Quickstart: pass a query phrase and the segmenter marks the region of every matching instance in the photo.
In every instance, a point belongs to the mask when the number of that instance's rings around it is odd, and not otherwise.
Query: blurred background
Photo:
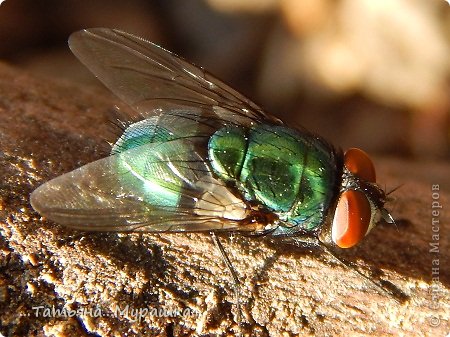
[[[66,40],[71,33],[82,28],[99,27],[118,28],[155,42],[205,68],[258,103],[267,111],[294,125],[299,124],[325,137],[342,148],[359,147],[373,154],[432,160],[450,160],[450,5],[444,0],[193,0],[186,1],[166,0],[98,1],[74,0],[6,0],[0,6],[0,59],[39,76],[79,82],[85,85],[100,85],[69,51]]]

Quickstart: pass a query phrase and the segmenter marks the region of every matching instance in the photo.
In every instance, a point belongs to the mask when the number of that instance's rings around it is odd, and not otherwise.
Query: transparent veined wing
[[[205,71],[157,45],[122,31],[103,28],[97,28],[80,31],[72,34],[69,40],[69,45],[72,51],[108,88],[140,114],[142,119],[157,115],[171,113],[171,119],[181,118],[195,121],[199,119],[209,119],[211,127],[216,128],[230,123],[245,126],[250,126],[255,122],[268,121],[275,123],[281,123],[278,119],[265,114],[258,106],[242,95]]]
[[[39,213],[58,223],[83,230],[114,231],[144,231],[153,232],[176,231],[196,231],[227,230],[254,231],[256,224],[243,225],[242,220],[247,216],[249,211],[245,203],[230,192],[225,185],[212,176],[208,163],[195,150],[194,144],[188,140],[179,138],[168,141],[149,143],[96,161],[54,179],[37,188],[31,195],[31,204]]]

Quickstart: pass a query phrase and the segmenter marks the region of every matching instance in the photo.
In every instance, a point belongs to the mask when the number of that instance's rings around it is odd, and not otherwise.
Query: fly
[[[36,211],[57,223],[85,231],[154,232],[210,232],[234,280],[236,299],[240,316],[238,277],[216,233],[232,231],[275,238],[292,238],[305,245],[320,247],[348,266],[334,251],[356,246],[382,218],[390,224],[394,220],[385,208],[386,194],[377,184],[374,166],[368,154],[354,147],[344,153],[321,138],[303,129],[289,127],[210,74],[157,45],[121,31],[101,28],[78,31],[70,36],[69,45],[74,54],[114,93],[135,111],[118,123],[125,129],[113,146],[110,155],[58,177],[37,188],[31,195],[31,204]],[[361,274],[383,291],[390,292]]]

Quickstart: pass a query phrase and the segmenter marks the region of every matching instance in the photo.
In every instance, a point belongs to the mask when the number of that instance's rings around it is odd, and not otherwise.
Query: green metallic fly
[[[384,206],[387,196],[376,183],[374,165],[362,150],[350,149],[344,154],[321,138],[303,129],[291,128],[278,119],[265,113],[255,104],[203,70],[154,44],[121,31],[108,29],[90,29],[74,33],[69,40],[71,50],[107,87],[132,108],[135,114],[121,121],[124,131],[112,148],[111,155],[56,178],[37,188],[31,195],[31,205],[42,215],[60,224],[87,231],[178,232],[206,231],[211,233],[237,283],[237,277],[216,235],[219,231],[233,231],[276,237],[295,237],[318,246],[348,248],[360,242],[381,217],[392,224],[393,219]]]

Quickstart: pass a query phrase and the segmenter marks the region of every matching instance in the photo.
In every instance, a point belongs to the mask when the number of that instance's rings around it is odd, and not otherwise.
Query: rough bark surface
[[[0,63],[0,297],[1,333],[6,336],[189,336],[204,335],[233,336],[237,329],[232,280],[209,236],[205,234],[169,234],[147,235],[76,232],[42,219],[29,205],[29,195],[36,187],[48,180],[107,154],[108,115],[117,100],[106,91],[33,77]],[[449,245],[450,163],[422,163],[390,158],[375,158],[379,181],[391,188],[403,184],[394,194],[395,199],[390,205],[398,226],[379,225],[357,249],[350,250],[347,259],[360,265],[376,279],[386,280],[385,286],[409,296],[402,304],[385,294],[377,292],[371,284],[326,256],[308,252],[290,244],[271,242],[263,238],[234,237],[224,236],[222,240],[241,281],[241,298],[245,333],[254,336],[444,336],[449,332],[450,300]],[[160,317],[151,311],[139,320],[134,310],[143,309],[190,310],[191,316]],[[59,310],[78,310],[72,318],[50,311]]]

